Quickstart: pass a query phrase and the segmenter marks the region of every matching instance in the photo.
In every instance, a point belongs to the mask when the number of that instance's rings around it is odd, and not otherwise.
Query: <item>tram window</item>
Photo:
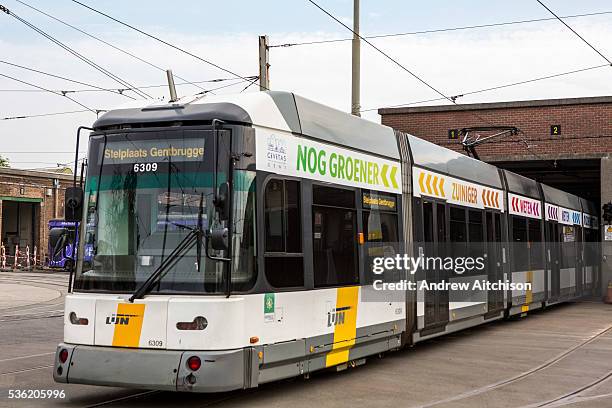
[[[265,273],[267,281],[274,287],[298,287],[304,285],[304,272],[301,234],[300,192],[299,181],[272,179],[266,185],[264,198],[265,212]]]
[[[541,221],[534,219],[528,219],[529,239],[529,251],[530,267],[532,270],[536,270],[543,269],[544,267],[543,250],[541,234]]]
[[[267,183],[265,191],[265,232],[266,236],[265,245],[266,252],[278,252],[301,253],[301,229],[299,195],[299,186],[297,181],[289,180],[281,180],[273,179]]]
[[[450,207],[450,237],[451,255],[456,258],[466,256],[467,246],[467,234],[466,213],[463,208],[454,207]]]
[[[514,216],[512,218],[512,229],[513,259],[514,271],[526,271],[528,268],[528,236],[527,232],[526,219],[522,217]]]
[[[369,211],[363,210],[363,229],[366,245],[366,266],[365,268],[367,281],[364,283],[372,283],[374,279],[374,275],[369,272],[373,270],[373,259],[376,257],[394,257],[398,251],[398,220],[396,214],[374,210]]]
[[[313,247],[314,281],[315,287],[350,285],[359,283],[359,277],[357,261],[357,223],[355,207],[355,196],[354,191],[334,188],[325,186],[313,185]]]
[[[561,257],[561,268],[574,268],[576,265],[576,229],[574,226],[570,226],[564,225],[560,230],[560,244],[562,256]]]
[[[434,242],[433,231],[433,202],[423,201],[423,212],[424,234],[424,244],[429,245]]]
[[[484,253],[484,249],[483,244],[484,240],[483,227],[483,221],[482,212],[478,210],[469,210],[468,214],[469,230],[468,229],[470,245],[469,246],[470,257],[475,258],[482,257]]]

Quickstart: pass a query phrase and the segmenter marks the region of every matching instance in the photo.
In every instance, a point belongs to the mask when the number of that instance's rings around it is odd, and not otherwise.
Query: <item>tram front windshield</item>
[[[214,183],[224,182],[228,174],[221,171],[214,173],[214,154],[212,132],[175,130],[160,132],[138,132],[96,136],[90,138],[89,162],[84,204],[86,242],[91,244],[92,263],[80,263],[75,280],[75,290],[130,292],[140,286],[199,223],[204,230],[218,222],[213,203]],[[153,289],[152,293],[222,293],[225,289],[224,280],[224,263],[207,259],[203,247],[199,258],[195,242],[182,256],[177,258]]]

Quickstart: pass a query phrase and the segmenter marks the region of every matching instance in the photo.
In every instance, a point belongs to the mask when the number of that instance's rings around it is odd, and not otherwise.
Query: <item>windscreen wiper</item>
[[[201,194],[198,218],[198,227],[190,229],[189,233],[184,237],[168,256],[161,263],[143,284],[139,287],[136,290],[128,300],[133,303],[135,299],[140,299],[150,292],[152,289],[178,261],[184,253],[188,251],[196,242],[197,246],[197,266],[198,272],[200,271],[201,253],[201,246],[204,233],[202,227],[203,201],[203,193]]]
[[[143,297],[150,292],[154,285],[173,267],[183,254],[185,252],[196,242],[197,231],[194,229],[188,233],[166,258],[162,262],[143,284],[139,287],[136,290],[128,300],[130,302]]]

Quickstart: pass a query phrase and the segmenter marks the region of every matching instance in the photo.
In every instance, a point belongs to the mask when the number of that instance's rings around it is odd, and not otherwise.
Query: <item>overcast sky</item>
[[[604,60],[556,20],[499,27],[412,35],[377,39],[371,41],[436,88],[448,95],[604,64]],[[184,0],[179,2],[148,0],[113,1],[109,0],[82,0],[98,9],[158,36],[244,76],[257,75],[257,35],[268,34],[271,44],[278,44],[350,37],[350,33],[305,0],[225,1]],[[535,0],[498,1],[474,0],[450,1],[362,0],[362,35],[375,35],[551,17]],[[279,90],[288,90],[346,111],[350,111],[350,41],[271,49],[271,88]],[[103,39],[163,68],[172,68],[176,75],[192,81],[203,81],[231,76],[89,11],[69,0],[23,0],[29,4]],[[13,168],[47,167],[71,161],[76,127],[91,124],[96,118],[91,112],[27,119],[0,120],[0,155],[10,158]],[[103,87],[116,88],[121,86],[74,57],[12,17],[0,12],[0,60],[26,66]],[[0,0],[2,4],[22,18],[42,29],[118,76],[137,86],[160,85],[166,83],[164,73],[142,63],[36,12],[15,0]],[[438,97],[435,93],[368,46],[362,43],[362,108],[366,109],[403,104]],[[459,98],[459,103],[612,95],[612,68],[605,67],[567,76]],[[14,92],[35,89],[0,76],[0,118],[79,110],[83,108],[63,97],[43,92]],[[612,59],[612,14],[574,18],[565,20],[603,53]],[[546,4],[559,15],[568,15],[612,11],[610,1],[545,0]],[[0,73],[55,90],[72,90],[86,88],[0,63]],[[97,109],[108,109],[128,101],[125,97],[105,92],[82,92],[69,95],[85,105]],[[352,18],[352,0],[318,0],[319,4],[350,25]],[[190,85],[178,87],[180,96],[198,92],[199,88]],[[146,89],[154,97],[166,96],[166,87]],[[245,88],[243,83],[216,92],[221,93],[238,92]],[[374,111],[364,112],[364,117],[379,123],[379,115]],[[207,90],[230,82],[201,84]]]

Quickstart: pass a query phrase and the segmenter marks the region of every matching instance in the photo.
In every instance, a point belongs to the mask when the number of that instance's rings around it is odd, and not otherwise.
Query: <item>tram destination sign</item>
[[[98,164],[120,164],[147,163],[169,161],[177,162],[192,161],[201,161],[204,156],[204,140],[196,138],[184,138],[186,139],[166,140],[124,141],[118,141],[108,142],[103,150],[100,149],[98,160]]]
[[[257,132],[256,159],[256,166],[258,170],[334,183],[344,185],[394,193],[401,193],[401,171],[399,162],[386,159],[292,135],[285,132],[277,131],[273,132],[268,130],[259,128]]]

